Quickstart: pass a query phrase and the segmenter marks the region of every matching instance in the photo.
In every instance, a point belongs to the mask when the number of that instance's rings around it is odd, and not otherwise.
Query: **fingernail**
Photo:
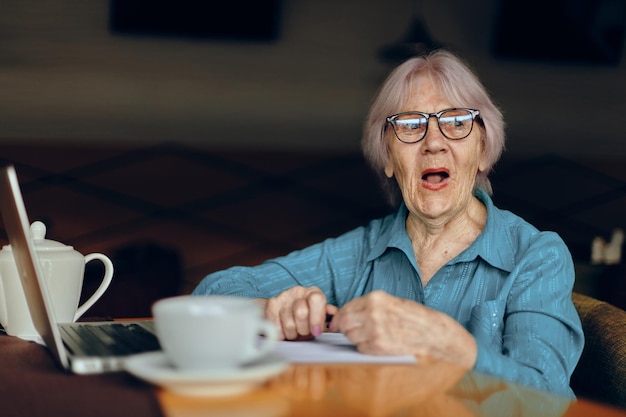
[[[316,337],[320,335],[321,335],[322,331],[320,326],[314,326],[312,329],[312,335]]]

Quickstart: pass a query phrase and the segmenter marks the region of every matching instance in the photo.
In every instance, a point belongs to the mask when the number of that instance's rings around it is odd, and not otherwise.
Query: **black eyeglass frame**
[[[437,125],[443,136],[450,140],[461,140],[467,138],[473,130],[474,122],[477,118],[480,122],[480,111],[475,109],[465,108],[448,108],[435,113],[428,113],[416,111],[403,112],[386,117],[386,123],[391,125],[397,139],[402,142],[408,144],[417,143],[424,139],[428,131],[429,123],[431,117],[435,117],[437,120]],[[446,112],[453,111],[455,110],[464,110],[469,112],[472,118],[472,124],[470,129],[466,135],[458,138],[449,138],[441,127],[440,120],[441,115]],[[426,127],[422,136],[415,141],[406,141],[401,139],[396,130],[396,119],[399,117],[409,114],[421,115],[427,119]]]

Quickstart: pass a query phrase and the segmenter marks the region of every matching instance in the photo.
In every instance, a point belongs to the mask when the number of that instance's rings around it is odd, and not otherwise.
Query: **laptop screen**
[[[53,314],[48,313],[52,311],[50,299],[32,237],[30,233],[29,222],[17,176],[14,166],[9,165],[0,169],[0,210],[25,295],[28,306],[34,326],[53,355],[65,370],[69,368],[69,361],[57,326]]]

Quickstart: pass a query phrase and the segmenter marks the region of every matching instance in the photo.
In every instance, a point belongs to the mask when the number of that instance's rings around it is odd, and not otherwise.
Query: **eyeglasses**
[[[440,111],[436,113],[427,113],[414,111],[401,113],[387,117],[385,121],[391,125],[398,140],[405,143],[416,143],[424,138],[428,130],[429,121],[431,117],[436,117],[440,131],[447,138],[453,140],[459,140],[467,137],[472,131],[474,120],[479,114],[478,110],[463,108],[453,108]]]

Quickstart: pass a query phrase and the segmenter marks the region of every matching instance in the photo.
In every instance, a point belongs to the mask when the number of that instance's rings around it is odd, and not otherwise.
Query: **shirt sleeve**
[[[511,273],[515,275],[505,300],[489,302],[472,312],[470,332],[475,336],[478,348],[478,355],[475,367],[476,371],[497,375],[506,379],[564,395],[568,397],[575,397],[569,386],[570,378],[582,352],[584,341],[581,323],[572,301],[572,292],[574,280],[574,268],[570,253],[560,238],[555,233],[543,232],[536,235],[525,254]]]
[[[338,297],[344,300],[347,289],[351,287],[358,270],[364,263],[360,259],[363,255],[364,228],[360,227],[341,236],[329,239],[301,250],[295,251],[285,256],[266,261],[260,265],[252,267],[234,267],[207,275],[193,291],[194,295],[220,294],[242,296],[254,298],[270,298],[289,288],[296,286],[312,287],[317,286],[326,294],[329,304],[338,305]]]

